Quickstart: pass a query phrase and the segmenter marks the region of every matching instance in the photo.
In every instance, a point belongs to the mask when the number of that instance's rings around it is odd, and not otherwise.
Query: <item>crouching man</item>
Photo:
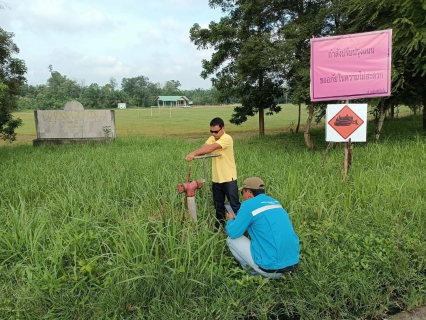
[[[251,177],[246,179],[240,189],[244,200],[235,218],[231,213],[227,212],[226,216],[227,220],[226,231],[228,235],[227,244],[230,250],[233,255],[243,268],[248,268],[251,275],[260,275],[264,277],[277,278],[284,274],[292,271],[297,268],[299,261],[299,239],[294,230],[287,212],[278,201],[264,194],[265,186],[262,180],[257,177]],[[250,239],[242,235],[247,229]]]

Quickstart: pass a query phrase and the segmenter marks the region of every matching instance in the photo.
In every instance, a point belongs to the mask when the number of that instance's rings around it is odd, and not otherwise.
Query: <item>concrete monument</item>
[[[37,139],[32,141],[34,146],[48,143],[53,144],[75,143],[94,142],[104,142],[116,139],[115,120],[115,115],[114,110],[85,110],[80,102],[76,101],[71,101],[65,104],[64,110],[38,110],[34,111],[35,120],[37,135]]]

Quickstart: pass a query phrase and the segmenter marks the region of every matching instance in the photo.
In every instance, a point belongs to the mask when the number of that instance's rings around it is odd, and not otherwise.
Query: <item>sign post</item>
[[[333,142],[344,142],[345,144],[343,170],[344,179],[345,178],[352,163],[352,156],[353,146],[351,142],[366,142],[367,125],[367,104],[351,104],[347,103],[345,104],[331,104],[327,106],[326,119],[326,141]]]
[[[344,156],[343,173],[345,179],[347,178],[347,174],[350,167],[352,163],[352,157],[353,145],[351,145],[351,139],[348,139],[350,140],[346,143],[345,144]]]
[[[345,100],[345,105],[327,105],[326,140],[330,142],[325,153],[322,168],[328,151],[335,142],[344,142],[345,146],[343,170],[344,178],[347,177],[348,170],[352,162],[352,154],[353,146],[350,142],[366,142],[367,104],[349,104],[349,99],[354,99],[378,97],[385,97],[391,95],[391,73],[392,29],[362,33],[311,39],[311,101],[334,101]]]

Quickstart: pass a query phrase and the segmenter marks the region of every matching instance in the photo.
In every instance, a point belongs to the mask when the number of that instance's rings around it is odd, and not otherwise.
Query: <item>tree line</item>
[[[17,106],[18,110],[34,109],[47,110],[61,109],[69,100],[77,100],[87,109],[106,109],[117,108],[118,103],[126,103],[128,107],[150,107],[156,104],[154,100],[158,96],[186,96],[192,101],[194,105],[214,105],[219,103],[217,96],[217,91],[215,88],[207,89],[183,90],[179,81],[175,80],[166,81],[164,84],[150,82],[148,77],[140,76],[129,78],[123,78],[120,86],[115,78],[111,77],[108,84],[101,86],[96,83],[88,85],[69,78],[53,70],[52,66],[49,66],[50,76],[46,84],[40,85],[33,85],[23,84],[17,102]]]

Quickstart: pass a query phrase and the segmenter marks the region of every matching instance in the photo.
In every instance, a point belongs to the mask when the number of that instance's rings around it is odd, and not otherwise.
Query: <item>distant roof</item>
[[[174,102],[180,100],[184,100],[189,101],[189,99],[185,96],[157,96],[154,101],[160,100],[165,101],[172,101]]]

